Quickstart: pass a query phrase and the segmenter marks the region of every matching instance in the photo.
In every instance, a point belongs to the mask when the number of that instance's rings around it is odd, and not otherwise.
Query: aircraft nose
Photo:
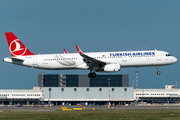
[[[175,57],[174,56],[172,60],[175,64],[177,62],[177,58]]]

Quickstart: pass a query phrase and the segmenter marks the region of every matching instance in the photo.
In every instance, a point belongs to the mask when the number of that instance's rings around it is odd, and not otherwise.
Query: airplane
[[[158,50],[134,51],[126,51],[104,52],[99,52],[85,53],[76,45],[75,45],[77,49],[78,53],[58,54],[35,54],[29,51],[19,39],[11,32],[5,32],[5,36],[6,36],[9,48],[11,55],[11,57],[4,58],[3,61],[6,62],[18,65],[35,68],[41,69],[52,70],[64,70],[77,69],[90,70],[90,73],[88,75],[89,78],[93,78],[97,76],[95,72],[104,72],[108,73],[112,72],[116,72],[120,71],[121,68],[132,67],[150,67],[155,66],[157,70],[157,74],[160,75],[159,66],[171,65],[177,62],[177,58],[173,56],[167,52]]]

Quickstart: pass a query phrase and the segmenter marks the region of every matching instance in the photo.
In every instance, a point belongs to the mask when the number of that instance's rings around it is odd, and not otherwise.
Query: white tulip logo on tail
[[[26,48],[23,44],[22,46],[19,40],[20,39],[14,39],[16,40],[13,40],[10,44],[9,48],[12,55],[13,54],[15,56],[20,56],[24,55],[25,51],[26,53]]]

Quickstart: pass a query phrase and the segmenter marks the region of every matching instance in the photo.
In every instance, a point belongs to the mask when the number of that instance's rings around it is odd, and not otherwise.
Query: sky
[[[134,0],[123,1],[119,0],[92,0],[88,1],[80,0],[76,1],[72,0],[37,0],[20,0],[16,1],[12,0],[8,0],[4,1],[0,1],[0,50],[1,48],[0,56],[2,61],[0,63],[0,89],[30,89],[33,87],[38,86],[38,76],[42,71],[46,74],[88,74],[90,70],[57,70],[53,71],[30,68],[11,64],[3,62],[3,58],[10,57],[10,54],[5,35],[5,32],[13,32],[31,52],[37,54],[64,53],[63,48],[66,48],[68,52],[75,53],[77,52],[75,45],[79,46],[83,52],[99,52],[133,50],[153,50],[155,49],[169,52],[179,60],[180,60],[180,33],[179,35],[180,27],[180,1],[176,0],[172,1],[162,0],[153,0],[149,1],[139,0],[134,1]],[[161,66],[160,69],[161,75],[156,74],[156,67],[130,68],[122,68],[121,71],[112,74],[129,74],[129,86],[132,86],[132,78],[136,77],[135,71],[139,70],[139,79],[138,88],[144,88],[161,89],[165,88],[165,85],[175,85],[175,79],[178,83],[176,87],[180,87],[179,61],[171,66]]]

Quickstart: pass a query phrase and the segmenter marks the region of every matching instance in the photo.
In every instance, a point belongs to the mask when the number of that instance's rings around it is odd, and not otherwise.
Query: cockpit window
[[[170,54],[166,54],[166,56],[173,56]]]

